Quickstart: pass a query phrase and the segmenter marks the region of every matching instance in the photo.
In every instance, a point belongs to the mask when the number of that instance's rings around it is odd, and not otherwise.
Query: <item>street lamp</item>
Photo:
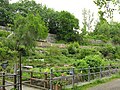
[[[8,65],[8,61],[6,61],[2,63],[1,66],[4,70],[6,69]]]

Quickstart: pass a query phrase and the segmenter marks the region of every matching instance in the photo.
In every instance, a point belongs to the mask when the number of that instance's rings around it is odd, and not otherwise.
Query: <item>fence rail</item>
[[[0,83],[0,90],[6,90],[5,87],[13,86],[13,88],[18,90],[17,87],[19,87],[19,82],[17,82],[17,77],[20,75],[14,74],[9,74],[4,72],[0,72],[0,81],[3,83]],[[13,82],[8,82],[8,80],[12,81]],[[7,83],[9,84],[6,84]]]
[[[49,90],[47,89],[53,90],[57,90],[58,87],[60,89],[58,90],[62,90],[62,89],[64,85],[64,88],[69,86],[74,87],[74,85],[76,85],[80,83],[89,82],[92,80],[94,80],[100,78],[111,76],[111,75],[116,73],[120,71],[120,66],[114,65],[116,66],[106,66],[92,67],[76,69],[77,68],[72,68],[61,70],[56,70],[50,69],[50,72],[36,72],[28,70],[22,70],[22,81],[23,81],[22,83],[26,85],[33,86],[41,89],[42,90]],[[5,90],[5,87],[12,86],[18,90],[19,90],[19,71],[18,74],[13,74],[2,72],[4,73],[0,73],[0,82],[3,82],[1,83],[0,84],[0,89],[2,86],[2,90]],[[6,84],[6,81],[9,80],[13,82],[13,83]]]
[[[120,71],[119,66],[101,66],[97,67],[80,68],[80,69],[73,68],[66,70],[55,70],[51,69],[49,73],[42,72],[38,72],[28,71],[29,70],[25,71],[22,71],[23,74],[26,74],[26,72],[28,76],[27,77],[23,75],[22,77],[24,81],[28,84],[33,86],[33,85],[41,88],[41,87],[45,89],[56,90],[57,90],[55,85],[57,85],[62,86],[60,87],[59,87],[60,89],[63,86],[66,87],[71,85],[73,87],[77,84],[87,82],[91,82],[89,81],[94,80],[100,78],[111,76],[111,75],[116,73]]]

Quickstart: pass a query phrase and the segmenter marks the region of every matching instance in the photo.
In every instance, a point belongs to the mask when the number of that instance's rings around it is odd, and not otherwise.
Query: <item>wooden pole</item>
[[[72,81],[72,86],[74,89],[74,68],[72,68],[72,76],[73,74]]]
[[[51,67],[50,72],[50,90],[53,90],[52,83],[52,79],[53,69]]]
[[[3,72],[3,77],[2,82],[3,86],[3,90],[5,90],[5,72]]]
[[[17,89],[17,77],[15,73],[14,76],[14,89]]]
[[[44,87],[47,88],[47,81],[46,83],[47,77],[47,73],[44,73],[45,77],[45,80]]]
[[[30,74],[31,76],[30,83],[32,86],[32,84],[33,72],[31,70]]]
[[[88,68],[88,83],[90,80],[90,65]]]
[[[21,50],[19,53],[19,64],[20,68],[19,66],[20,70],[19,72],[20,74],[20,78],[19,76],[20,80],[20,90],[22,90],[22,76],[21,63]]]
[[[100,66],[100,80],[102,77],[102,66]]]

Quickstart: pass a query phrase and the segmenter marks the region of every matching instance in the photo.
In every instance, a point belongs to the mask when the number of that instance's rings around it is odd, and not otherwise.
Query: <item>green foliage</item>
[[[120,46],[116,46],[115,48],[115,52],[114,55],[116,56],[113,56],[117,59],[120,59]]]
[[[108,59],[113,59],[114,57],[115,52],[115,48],[111,45],[104,45],[106,46],[102,47],[100,51],[103,56]]]
[[[74,18],[76,17],[70,13],[66,11],[61,11],[59,14],[58,18],[59,22],[58,20],[59,24],[57,34],[57,39],[59,40],[63,40],[69,42],[73,41],[77,41],[78,36],[78,32],[75,30],[72,29],[78,29],[79,28],[78,23],[79,25],[78,19]]]
[[[104,65],[105,61],[104,60],[101,56],[97,55],[88,55],[90,56],[86,56],[83,60],[85,60],[87,64],[91,67],[97,67],[101,65]]]
[[[95,39],[104,40],[102,41],[107,42],[112,41],[112,43],[117,44],[119,44],[120,43],[120,39],[118,38],[120,38],[119,33],[120,35],[120,29],[119,31],[120,25],[120,23],[113,22],[109,24],[106,20],[103,20],[99,22],[98,23],[95,28],[94,32],[89,34],[91,36]]]
[[[11,33],[3,30],[0,30],[0,37],[3,37],[1,38],[6,37]]]
[[[11,23],[11,16],[10,18],[11,14],[10,12],[9,8],[10,10],[9,4],[9,0],[0,0],[0,25],[5,26],[9,23]]]
[[[42,21],[40,16],[38,14],[34,15],[32,14],[30,14],[26,17],[22,17],[21,15],[17,15],[15,20],[13,30],[14,30],[14,34],[13,39],[14,37],[17,45],[17,46],[24,45],[26,47],[30,47],[35,46],[35,40],[39,39],[46,38],[48,33],[46,26],[45,26],[43,21]]]
[[[79,48],[78,50],[79,46],[80,45],[76,42],[72,43],[71,42],[68,46],[68,50],[69,54],[75,54],[79,52]]]
[[[88,65],[85,60],[78,60],[74,62],[73,65],[78,68],[88,68]]]
[[[95,33],[96,36],[97,34],[97,39],[102,39],[100,40],[107,41],[110,37],[110,27],[108,23],[108,21],[107,23],[104,19],[103,21],[101,21],[96,25],[94,33]]]
[[[113,23],[111,24],[110,35],[112,39],[112,42],[115,44],[120,44],[120,23]]]
[[[28,17],[30,12],[31,13],[34,14],[36,17],[36,13],[38,13],[37,18],[38,16],[45,22],[45,26],[47,26],[50,33],[57,34],[57,39],[60,40],[66,41],[69,42],[74,41],[78,41],[79,39],[79,33],[75,30],[79,28],[79,22],[77,18],[73,15],[70,13],[66,11],[62,11],[60,12],[52,10],[54,9],[48,8],[47,7],[40,4],[38,4],[33,0],[32,1],[28,0],[22,0],[20,1],[15,3],[9,4],[9,1],[8,3],[4,1],[1,1],[2,6],[5,6],[0,8],[1,15],[0,16],[3,16],[0,19],[0,25],[3,25],[14,24],[14,20],[17,14],[18,14],[24,17]],[[31,19],[30,19],[29,21],[35,21]],[[42,29],[44,25],[41,25]],[[39,20],[40,22],[41,24],[41,20]],[[40,35],[43,35],[43,31],[42,34]]]
[[[89,55],[101,55],[101,53],[95,49],[93,48],[82,48],[78,51],[80,52],[78,53],[74,56],[78,59],[82,59]]]
[[[5,44],[3,42],[0,42],[0,61],[9,60],[13,58],[14,56],[13,57],[14,53],[12,52],[11,51],[6,45],[5,47]]]
[[[67,56],[69,54],[68,49],[65,49],[61,50],[62,54]]]
[[[62,53],[60,49],[56,47],[51,47],[49,50],[50,55],[56,56],[57,55],[61,55]]]

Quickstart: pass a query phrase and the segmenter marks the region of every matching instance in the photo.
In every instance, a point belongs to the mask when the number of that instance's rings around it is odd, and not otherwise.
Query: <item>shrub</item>
[[[115,48],[111,45],[106,45],[100,49],[101,54],[106,58],[109,59],[113,59],[114,57],[115,52]]]
[[[101,55],[101,53],[95,49],[91,48],[86,48],[88,49],[84,48],[82,49],[80,49],[79,53],[74,56],[78,59],[82,59],[89,55]]]
[[[67,56],[69,54],[68,49],[65,49],[61,50],[62,54]]]
[[[51,47],[49,50],[50,55],[61,55],[62,53],[60,49],[56,47]]]
[[[83,60],[85,60],[87,64],[91,67],[97,67],[101,65],[104,65],[105,63],[104,59],[102,57],[98,55],[88,55],[90,56],[86,56]]]
[[[115,44],[120,44],[120,37],[119,36],[115,36],[112,38],[112,42]]]
[[[7,37],[10,33],[6,31],[0,30],[0,37]]]
[[[116,59],[120,59],[120,46],[116,46],[115,49],[115,54],[114,54]]]
[[[88,65],[85,60],[78,60],[74,63],[73,64],[74,66],[78,68],[84,68],[88,67]]]
[[[69,54],[75,54],[79,52],[79,44],[76,42],[69,44],[68,49]]]

